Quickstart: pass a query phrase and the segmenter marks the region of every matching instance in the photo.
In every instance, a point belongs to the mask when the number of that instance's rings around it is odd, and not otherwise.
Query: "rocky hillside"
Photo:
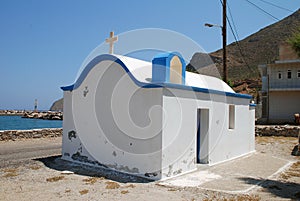
[[[264,28],[240,41],[239,42],[244,58],[244,60],[239,50],[237,43],[233,43],[227,46],[228,64],[228,71],[229,79],[234,80],[242,80],[248,78],[252,78],[256,79],[260,77],[257,68],[257,64],[271,63],[278,59],[278,48],[280,43],[285,42],[288,38],[292,36],[295,31],[299,30],[300,26],[300,9],[294,13],[278,22]],[[188,64],[188,69],[201,69],[206,62],[207,64],[207,59],[201,63],[202,57],[201,53],[196,53],[193,57],[189,65]],[[222,50],[219,50],[210,54],[212,60],[217,66],[220,71],[222,68]],[[208,74],[212,74],[212,72],[208,72]]]
[[[63,98],[60,99],[54,102],[50,108],[50,111],[63,111]]]

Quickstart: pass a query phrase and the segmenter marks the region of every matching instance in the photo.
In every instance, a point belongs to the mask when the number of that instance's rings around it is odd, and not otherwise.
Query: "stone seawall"
[[[40,119],[47,120],[63,120],[63,112],[59,111],[35,111],[17,110],[0,110],[0,116],[22,116],[22,118]]]
[[[300,126],[284,125],[285,126],[277,125],[256,125],[255,128],[255,132],[256,136],[279,136],[292,137],[296,137],[300,136]]]
[[[13,140],[11,141],[22,139],[42,138],[46,138],[45,137],[49,138],[62,136],[62,128],[46,128],[44,129],[23,130],[10,130],[0,131],[0,141],[8,141]]]
[[[39,119],[48,120],[63,120],[63,113],[61,112],[55,112],[51,111],[43,112],[36,112],[32,111],[34,112],[25,112],[22,117],[23,118]]]

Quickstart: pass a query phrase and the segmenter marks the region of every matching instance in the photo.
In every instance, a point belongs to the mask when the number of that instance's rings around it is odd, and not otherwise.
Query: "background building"
[[[261,92],[262,102],[262,120],[271,123],[290,123],[294,121],[294,113],[300,113],[300,59],[290,46],[286,43],[280,45],[279,50],[279,60],[272,64],[258,65],[262,78],[262,88]]]

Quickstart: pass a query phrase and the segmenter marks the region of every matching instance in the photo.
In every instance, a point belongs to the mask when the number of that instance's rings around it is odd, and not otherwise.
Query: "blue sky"
[[[201,45],[204,50],[210,52],[221,48],[221,33],[219,28],[207,28],[202,25],[207,22],[221,24],[222,20],[220,0],[190,0],[186,1],[154,0],[150,1],[136,0],[125,1],[76,0],[0,0],[0,92],[1,96],[0,109],[33,109],[34,99],[38,99],[39,109],[48,110],[54,100],[61,98],[63,94],[59,87],[65,85],[72,84],[82,63],[88,54],[108,37],[109,32],[113,30],[117,34],[136,29],[151,28],[162,28],[178,32],[185,35]],[[254,7],[245,0],[228,0],[240,40],[266,26],[277,21]],[[265,3],[261,0],[250,0],[276,17],[281,19],[291,14],[291,12],[277,8]],[[265,0],[293,11],[300,9],[300,0]],[[228,43],[234,42],[234,38],[228,29]]]

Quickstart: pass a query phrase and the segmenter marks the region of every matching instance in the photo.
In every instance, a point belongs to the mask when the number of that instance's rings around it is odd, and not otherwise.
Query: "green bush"
[[[300,58],[300,33],[298,30],[298,32],[294,34],[291,38],[288,39],[288,42],[296,52]]]
[[[228,79],[227,84],[232,88],[234,84],[232,80],[230,79]]]

